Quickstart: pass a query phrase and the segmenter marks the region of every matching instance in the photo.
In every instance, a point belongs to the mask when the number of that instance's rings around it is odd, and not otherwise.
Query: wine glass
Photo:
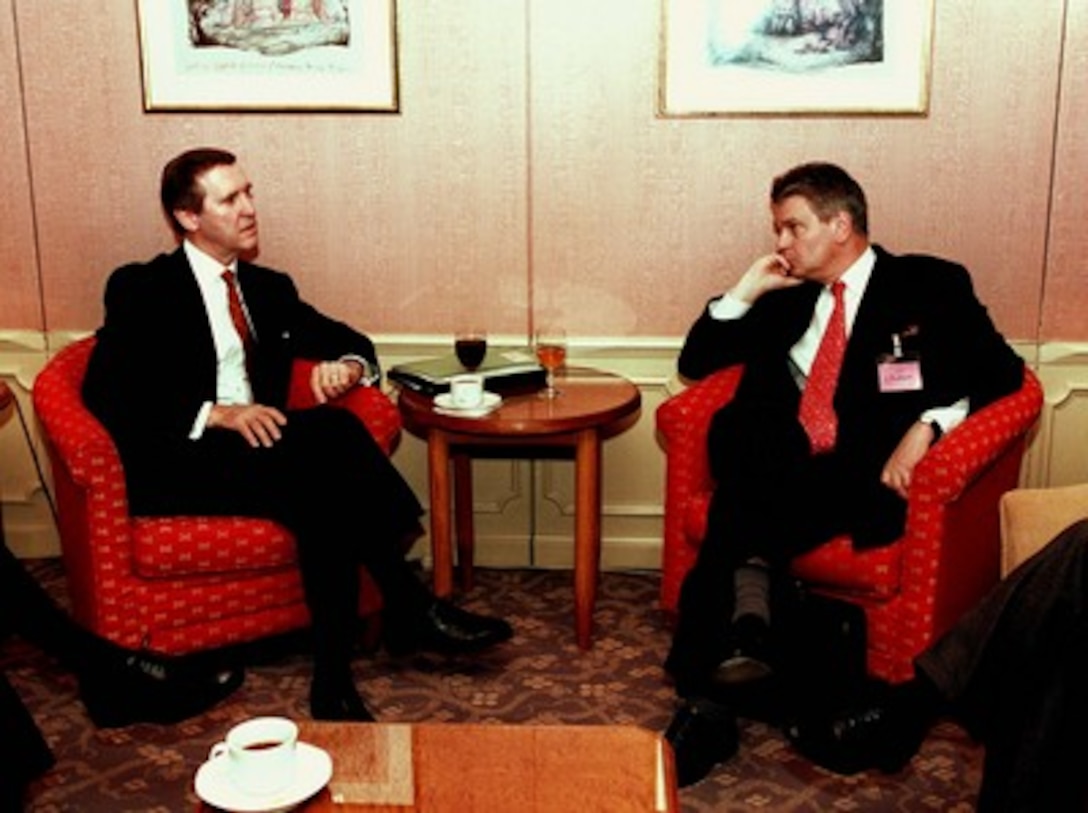
[[[536,330],[535,335],[534,347],[538,361],[545,369],[547,374],[546,388],[539,394],[543,397],[551,399],[557,397],[561,392],[554,386],[555,372],[563,365],[566,356],[567,344],[566,331],[561,327],[547,326]]]
[[[487,349],[487,331],[481,328],[472,327],[458,330],[455,335],[454,347],[457,358],[466,371],[474,372],[484,360]]]

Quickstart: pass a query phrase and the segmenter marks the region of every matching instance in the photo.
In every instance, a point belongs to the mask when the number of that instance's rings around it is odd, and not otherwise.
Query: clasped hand
[[[312,368],[310,383],[311,389],[317,402],[322,404],[343,394],[358,384],[364,373],[364,369],[359,362],[352,360],[323,361]]]

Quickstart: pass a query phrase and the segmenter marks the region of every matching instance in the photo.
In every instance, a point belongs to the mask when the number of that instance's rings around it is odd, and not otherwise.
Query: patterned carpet
[[[633,724],[662,731],[671,716],[674,697],[660,667],[669,639],[656,605],[657,574],[603,574],[597,607],[595,647],[588,653],[579,652],[573,641],[571,573],[558,571],[480,570],[476,588],[462,599],[466,607],[507,617],[517,630],[513,642],[478,659],[448,660],[425,655],[394,663],[383,654],[359,656],[355,668],[357,681],[375,714],[384,721],[447,721],[585,724]],[[16,639],[0,644],[0,664],[31,709],[57,755],[58,765],[33,787],[28,810],[46,812],[192,811],[195,807],[192,779],[211,745],[234,723],[258,714],[307,717],[308,660],[298,641],[284,642],[274,651],[245,653],[249,664],[245,685],[224,704],[175,728],[149,725],[99,731],[91,725],[77,697],[74,679],[49,659]],[[742,723],[740,754],[698,785],[680,792],[683,811],[971,811],[981,774],[981,752],[959,728],[945,722],[935,729],[912,764],[899,775],[864,774],[846,779],[816,768],[794,752],[777,730],[757,722]],[[58,561],[33,562],[34,573],[63,601],[63,574]]]

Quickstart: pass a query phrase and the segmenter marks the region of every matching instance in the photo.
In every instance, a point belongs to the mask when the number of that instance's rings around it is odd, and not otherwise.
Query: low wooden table
[[[637,421],[641,400],[637,387],[621,376],[585,368],[565,368],[555,379],[561,395],[550,400],[531,393],[506,397],[499,408],[479,419],[436,412],[432,398],[402,388],[398,402],[407,429],[427,440],[430,489],[430,512],[435,592],[442,597],[452,592],[451,495],[450,470],[452,462],[455,494],[458,559],[465,589],[471,586],[474,541],[471,456],[474,449],[503,447],[513,456],[529,456],[554,448],[573,450],[575,465],[575,514],[574,565],[576,633],[580,648],[590,647],[600,553],[601,440],[624,430]]]
[[[323,748],[332,757],[333,771],[329,785],[296,809],[304,812],[357,811],[396,813],[469,813],[473,811],[509,811],[519,813],[646,813],[679,811],[672,752],[660,735],[634,726],[565,726],[454,724],[377,724],[301,722],[300,741]]]

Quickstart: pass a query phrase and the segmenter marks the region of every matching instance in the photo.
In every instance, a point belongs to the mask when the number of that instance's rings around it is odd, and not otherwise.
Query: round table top
[[[535,392],[505,396],[501,405],[482,417],[469,417],[436,410],[432,397],[402,388],[398,397],[398,403],[406,424],[411,431],[425,432],[435,428],[462,435],[475,435],[484,438],[509,437],[514,438],[571,433],[590,428],[625,427],[637,417],[641,403],[640,393],[635,385],[622,376],[589,368],[569,367],[560,370],[554,381],[560,394],[554,398],[546,398]]]

